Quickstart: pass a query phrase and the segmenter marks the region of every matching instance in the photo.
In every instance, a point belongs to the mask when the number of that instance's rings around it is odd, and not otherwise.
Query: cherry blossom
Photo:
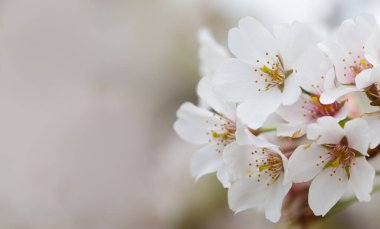
[[[239,145],[235,143],[230,144],[226,149],[223,157],[225,162],[228,166],[228,171],[231,175],[232,179],[232,184],[228,192],[228,202],[231,209],[237,212],[252,208],[259,209],[264,209],[266,218],[273,222],[277,222],[281,216],[282,203],[284,198],[290,189],[292,184],[285,179],[287,172],[287,163],[288,159],[281,152],[277,147],[268,143],[266,147],[259,147],[254,145],[254,141],[251,144]]]
[[[312,180],[309,191],[309,205],[315,215],[320,215],[324,216],[336,203],[340,199],[347,189],[352,189],[359,201],[369,201],[375,174],[374,168],[368,163],[366,159],[369,142],[368,132],[369,128],[365,120],[361,119],[355,119],[347,122],[342,129],[337,120],[331,117],[321,117],[315,124],[311,124],[307,131],[307,138],[314,141],[312,143],[299,146],[291,156],[288,163],[289,177],[295,182],[304,182]]]
[[[354,19],[348,19],[342,23],[337,32],[337,42],[331,42],[327,41],[320,44],[320,48],[329,56],[333,63],[337,80],[339,84],[329,88],[322,94],[321,99],[322,103],[328,104],[332,103],[345,94],[361,90],[365,86],[362,79],[371,78],[373,65],[368,59],[368,54],[366,54],[366,45],[373,36],[375,31],[378,29],[378,25],[375,19],[372,15],[360,15]],[[356,84],[360,86],[358,88]]]
[[[229,48],[236,58],[232,58],[222,64],[217,70],[214,78],[215,92],[228,101],[240,103],[237,109],[237,116],[251,128],[256,129],[260,128],[270,114],[276,111],[281,104],[288,105],[295,103],[300,96],[301,92],[294,74],[294,65],[306,48],[310,46],[315,40],[314,35],[303,25],[299,23],[294,23],[290,25],[281,25],[274,27],[272,33],[259,22],[251,17],[247,17],[239,20],[239,26],[230,30],[228,42]]]

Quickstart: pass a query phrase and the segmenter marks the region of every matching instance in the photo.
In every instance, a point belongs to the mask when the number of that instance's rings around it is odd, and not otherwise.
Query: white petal
[[[271,197],[267,198],[267,201],[265,209],[265,215],[267,219],[274,223],[278,222],[281,216],[281,212],[283,201],[286,195],[289,191],[292,185],[292,183],[282,184],[283,183],[278,181],[284,176],[282,174],[281,177],[277,178],[280,179],[270,186],[270,196]]]
[[[223,159],[224,163],[228,166],[229,173],[231,174],[232,180],[240,179],[244,177],[247,177],[247,175],[249,164],[252,158],[251,157],[251,152],[254,150],[259,150],[261,149],[253,146],[241,146],[239,145],[235,142],[233,142],[226,146],[226,147],[223,153]]]
[[[260,147],[267,147],[272,145],[262,138],[258,136],[253,135],[250,131],[247,126],[242,124],[239,119],[238,119],[236,123],[236,130],[235,134],[236,138],[236,142],[240,145],[254,145]]]
[[[219,169],[223,162],[222,157],[220,153],[218,153],[218,147],[216,142],[212,142],[203,147],[192,156],[190,165],[191,175],[197,180],[203,175],[215,172]]]
[[[353,162],[356,164],[352,164],[352,165],[350,169],[350,176],[349,183],[359,201],[370,201],[371,197],[370,194],[372,190],[375,176],[375,170],[367,161],[365,157],[356,157]]]
[[[308,48],[312,45],[316,44],[317,40],[316,36],[308,27],[303,24],[298,22],[295,22],[290,25],[284,24],[274,26],[273,31],[275,38],[280,50],[281,55],[284,61],[285,69],[293,69],[295,63]]]
[[[258,182],[255,180],[247,178],[244,178],[232,184],[232,185],[228,192],[228,203],[230,208],[237,213],[250,208],[262,208],[265,204],[266,199],[267,191],[266,185],[262,182]]]
[[[250,98],[251,97],[258,94],[257,86],[261,86],[255,84],[255,80],[257,76],[255,75],[253,70],[253,66],[246,64],[242,62],[237,59],[229,59],[220,66],[216,72],[213,78],[214,91],[228,101],[235,102],[240,102]]]
[[[308,198],[310,207],[313,212],[316,216],[324,216],[337,202],[342,196],[346,190],[348,183],[347,177],[343,169],[339,167],[334,174],[332,170],[332,167],[330,167],[321,171],[312,182],[309,189],[309,194]]]
[[[324,82],[327,76],[327,74],[332,67],[331,62],[323,52],[318,48],[313,46],[305,52],[297,63],[296,68],[297,72],[295,73],[297,74],[300,86],[307,91],[316,95],[320,95],[324,90]]]
[[[307,124],[303,123],[299,124],[280,124],[277,128],[277,136],[287,137],[296,138],[302,137],[306,132]]]
[[[339,99],[341,97],[352,92],[359,91],[361,90],[353,86],[339,86],[339,87],[331,89],[329,89],[322,93],[320,99],[321,103],[325,104],[329,104],[333,103]]]
[[[356,76],[355,81],[357,88],[362,89],[363,89],[370,86],[375,83],[380,83],[380,67],[379,65],[372,68],[373,69],[368,69],[361,72],[361,73]]]
[[[304,145],[298,146],[291,156],[288,163],[289,177],[292,181],[298,183],[302,182],[306,182],[312,179],[320,172],[323,167],[323,165],[321,157],[324,158],[327,150],[321,146],[317,144],[313,144],[311,145]]]
[[[277,88],[273,88],[268,91],[263,92],[251,99],[244,102],[238,106],[237,111],[237,115],[243,123],[248,125],[251,129],[257,129],[261,127],[270,114],[274,113],[280,105],[281,101],[281,91]]]
[[[277,110],[277,114],[282,118],[289,123],[294,124],[302,124],[307,123],[313,121],[310,117],[310,112],[304,108],[305,103],[311,102],[310,101],[310,97],[307,95],[303,94],[298,100],[296,103],[290,106],[282,106]]]
[[[231,179],[227,166],[223,165],[217,170],[217,177],[218,179],[222,184],[224,188],[229,188],[231,185]]]
[[[365,45],[365,56],[366,58],[371,64],[376,65],[380,64],[380,32],[378,28],[375,30],[367,41]]]
[[[376,146],[380,144],[380,134],[377,133],[379,133],[380,125],[380,115],[375,116],[375,115],[373,116],[365,116],[364,118],[368,123],[370,128],[368,134],[369,134],[370,146],[371,149],[375,148]]]
[[[200,45],[199,51],[198,53],[200,61],[200,69],[202,76],[212,77],[218,66],[229,57],[228,51],[216,41],[211,33],[208,29],[202,28],[198,33],[198,41]]]
[[[340,27],[337,32],[337,36],[339,41],[346,49],[346,50],[350,51],[354,53],[358,53],[362,51],[362,48],[365,44],[372,33],[374,29],[377,25],[376,20],[373,15],[365,14],[367,15],[361,15],[357,16],[354,20],[350,19],[344,21]]]
[[[333,68],[329,70],[326,75],[324,79],[323,88],[324,86],[324,91],[330,89],[332,89],[336,87],[335,82],[335,72]]]
[[[353,62],[355,61],[352,57],[348,55],[349,51],[344,49],[344,48],[337,44],[333,42],[330,42],[326,41],[319,44],[318,47],[329,56],[333,64],[337,80],[341,83],[344,84],[349,84],[354,83],[354,78],[350,72],[351,72],[350,67],[348,66],[354,65]],[[356,54],[361,56],[362,54],[361,52],[360,54]]]
[[[342,120],[346,118],[348,114],[349,110],[349,107],[348,102],[345,102],[343,106],[334,116],[337,120]]]
[[[346,123],[344,127],[345,135],[347,136],[348,144],[350,147],[358,151],[364,155],[367,155],[367,151],[369,146],[369,137],[368,133],[369,129],[367,122],[364,119],[358,118],[350,121]]]
[[[301,89],[299,86],[298,80],[296,76],[297,75],[292,74],[285,80],[283,94],[282,104],[285,105],[291,105],[295,103],[297,101],[301,94]]]
[[[270,148],[275,152],[277,152],[280,156],[281,157],[284,170],[284,177],[282,183],[284,185],[289,184],[287,183],[292,183],[290,179],[289,178],[288,162],[289,162],[287,157],[281,151],[277,146]]]
[[[178,135],[185,140],[191,143],[196,144],[204,144],[208,142],[211,137],[206,134],[214,127],[212,125],[222,123],[219,119],[213,116],[213,113],[207,110],[199,108],[188,102],[180,107],[177,112],[177,118],[178,118],[174,124],[174,128]]]
[[[271,33],[258,21],[251,17],[245,17],[239,21],[239,28],[234,28],[229,31],[228,44],[229,48],[234,55],[241,60],[247,63],[253,64],[258,58],[266,63],[266,57],[265,53],[268,52],[271,56],[275,56],[278,52],[275,45],[276,45],[275,41]]]
[[[224,101],[218,96],[214,93],[211,80],[207,77],[201,79],[198,85],[197,91],[200,98],[204,100],[209,106],[220,114],[224,115],[231,120],[234,121],[236,117],[235,110],[236,112],[236,105],[232,103],[228,103]]]
[[[341,128],[339,124],[338,125],[339,120],[329,116],[325,116],[318,119],[316,123],[309,125],[308,129],[307,130],[307,138],[311,140],[317,140],[318,145],[319,144],[336,144],[340,142],[344,136],[345,135],[345,131]]]

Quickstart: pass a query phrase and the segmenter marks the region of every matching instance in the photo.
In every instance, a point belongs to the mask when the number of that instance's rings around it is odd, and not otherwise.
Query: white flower
[[[284,124],[280,124],[277,129],[278,136],[285,136],[295,138],[301,137],[305,134],[307,126],[312,123],[316,122],[317,119],[324,116],[333,116],[340,120],[346,118],[348,111],[348,105],[343,101],[340,102],[336,101],[331,104],[322,104],[320,101],[320,95],[325,91],[325,87],[329,87],[329,84],[333,83],[334,75],[331,63],[321,50],[315,47],[312,47],[303,54],[296,66],[296,76],[299,83],[304,92],[296,103],[292,105],[280,107],[277,113],[288,123]]]
[[[300,23],[294,23],[291,25],[284,25],[278,26],[273,29],[273,34],[266,29],[261,23],[250,17],[246,17],[239,21],[239,27],[230,30],[228,42],[229,48],[236,57],[224,62],[216,72],[213,79],[215,83],[215,92],[223,96],[228,101],[240,103],[237,109],[237,114],[239,118],[251,128],[256,129],[260,128],[268,116],[276,110],[281,104],[288,105],[295,103],[300,95],[301,91],[294,76],[293,65],[308,46],[312,44],[314,40],[313,34]]]
[[[177,120],[174,125],[174,129],[181,138],[191,143],[205,146],[195,153],[192,158],[190,167],[192,176],[198,179],[202,176],[209,173],[217,172],[217,176],[224,187],[230,187],[230,178],[225,169],[225,165],[222,159],[224,148],[229,144],[236,141],[243,143],[248,141],[253,142],[259,145],[263,144],[264,140],[259,136],[251,135],[251,130],[242,125],[235,117],[236,106],[231,103],[227,103],[223,101],[213,93],[210,79],[204,76],[199,83],[197,91],[200,98],[204,100],[215,112],[210,111],[207,109],[198,107],[188,102],[183,104],[177,112]]]
[[[258,147],[253,144],[243,145],[239,145],[236,143],[231,143],[226,149],[223,157],[225,162],[228,166],[228,171],[231,175],[233,182],[228,192],[228,201],[230,208],[236,212],[236,213],[247,209],[254,208],[259,210],[264,209],[266,218],[273,222],[277,222],[280,218],[283,199],[289,191],[292,185],[291,182],[287,182],[285,178],[287,171],[287,159],[280,151],[277,147],[268,143],[266,147]]]
[[[321,117],[316,124],[311,124],[308,129],[307,134],[308,139],[315,140],[311,144],[299,146],[290,157],[288,165],[289,173],[289,178],[296,182],[305,182],[313,179],[309,191],[309,205],[316,216],[320,215],[324,216],[337,202],[348,188],[352,189],[359,201],[369,201],[375,175],[375,169],[367,162],[366,157],[369,143],[368,129],[368,125],[364,119],[355,119],[347,122],[343,128],[338,124],[338,120],[331,117]]]
[[[365,84],[363,78],[366,79],[371,78],[373,65],[369,60],[366,54],[366,45],[369,39],[378,28],[375,18],[371,15],[363,15],[355,17],[355,20],[350,19],[343,22],[337,32],[337,43],[331,42],[325,42],[320,44],[320,48],[329,56],[333,63],[337,80],[341,84],[335,87],[327,88],[328,90],[321,95],[321,102],[327,104],[332,103],[342,96],[348,93],[361,90]]]
[[[229,179],[225,173],[222,158],[222,154],[225,147],[230,143],[235,141],[236,124],[235,111],[234,105],[224,103],[218,99],[212,91],[209,78],[204,78],[199,82],[198,89],[198,93],[201,98],[217,112],[212,112],[204,108],[198,107],[188,102],[182,105],[177,112],[177,120],[174,124],[174,128],[178,135],[185,140],[193,144],[206,145],[193,155],[190,167],[192,176],[198,179],[202,176],[209,173],[217,172],[218,178],[225,187],[229,187]]]

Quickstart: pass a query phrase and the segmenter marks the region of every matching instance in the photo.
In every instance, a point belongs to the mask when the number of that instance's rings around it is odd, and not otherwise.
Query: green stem
[[[278,129],[275,128],[261,128],[260,131],[260,133],[263,133],[275,131]]]

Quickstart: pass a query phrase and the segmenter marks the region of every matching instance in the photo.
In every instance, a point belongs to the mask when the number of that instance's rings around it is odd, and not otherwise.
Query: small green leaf
[[[350,178],[350,166],[348,165],[345,166],[345,171],[348,178],[349,180]]]
[[[312,96],[315,95],[310,92],[301,87],[300,86],[302,93],[306,94],[310,96]]]
[[[292,74],[293,73],[293,69],[291,69],[286,72],[286,76],[288,76]]]
[[[278,85],[279,88],[282,93],[284,90],[284,84],[280,84],[282,85]]]
[[[345,124],[352,119],[349,118],[348,118],[341,120],[339,123],[339,124],[343,129],[345,125]]]

